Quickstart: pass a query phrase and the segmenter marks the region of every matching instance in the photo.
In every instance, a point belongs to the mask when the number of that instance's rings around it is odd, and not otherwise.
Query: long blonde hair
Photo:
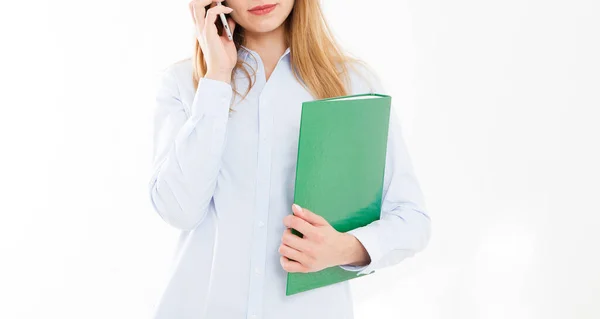
[[[362,61],[344,54],[335,40],[324,18],[319,1],[309,0],[296,0],[292,11],[284,22],[286,31],[285,40],[290,49],[290,60],[294,77],[317,99],[348,95],[349,76],[348,71],[348,62],[357,62],[362,63]],[[193,84],[196,91],[199,79],[203,77],[207,70],[206,62],[198,41],[195,41],[194,53],[192,57],[193,65]],[[241,45],[245,45],[244,36],[244,29],[237,24],[233,36],[233,41],[239,51]],[[253,84],[252,76],[244,66],[245,62],[238,59],[231,76],[239,69],[250,79],[250,85],[247,89],[242,99],[247,95]],[[235,94],[241,95],[236,89],[233,80]]]

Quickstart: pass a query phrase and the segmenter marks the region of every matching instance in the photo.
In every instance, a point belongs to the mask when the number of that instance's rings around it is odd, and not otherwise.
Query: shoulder
[[[350,81],[350,87],[349,87],[351,94],[372,93],[378,93],[385,94],[380,78],[375,70],[365,61],[357,59],[353,59],[346,62],[346,66],[348,73],[348,78]]]
[[[165,74],[169,74],[176,77],[191,75],[193,67],[192,60],[191,58],[186,58],[181,60],[180,60],[171,64],[161,71]]]
[[[191,82],[192,77],[193,67],[191,58],[188,58],[175,62],[160,70],[158,77],[159,84],[159,89],[163,89],[178,90],[188,84],[188,82]]]

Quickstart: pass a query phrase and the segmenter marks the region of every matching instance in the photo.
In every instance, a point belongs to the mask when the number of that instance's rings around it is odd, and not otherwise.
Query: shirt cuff
[[[199,117],[206,116],[214,118],[222,118],[228,116],[231,100],[233,93],[232,86],[228,83],[222,81],[206,78],[199,78],[198,87],[195,94],[193,104],[191,110],[192,115]]]
[[[377,263],[382,257],[383,254],[379,246],[377,234],[374,233],[372,228],[367,225],[349,231],[346,233],[351,234],[357,238],[362,244],[369,255],[371,260],[369,264],[363,266],[345,265],[340,265],[340,268],[344,269],[344,270],[357,272],[357,276],[365,274],[369,274],[375,271]]]

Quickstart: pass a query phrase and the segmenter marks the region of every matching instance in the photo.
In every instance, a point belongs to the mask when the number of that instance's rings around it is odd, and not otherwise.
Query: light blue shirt
[[[347,281],[285,297],[286,271],[280,266],[278,249],[284,229],[283,218],[292,213],[293,197],[301,107],[303,101],[315,100],[309,91],[298,82],[292,73],[289,47],[282,56],[267,82],[260,55],[244,46],[238,53],[238,58],[245,61],[256,70],[256,82],[245,100],[233,94],[232,86],[225,82],[202,78],[195,92],[192,80],[192,61],[188,59],[169,67],[162,75],[156,98],[153,167],[149,190],[152,206],[164,221],[182,231],[170,277],[156,310],[156,319],[307,319],[353,319],[352,298]],[[371,258],[371,264],[361,267],[342,265],[344,269],[364,274],[396,264],[424,249],[430,237],[430,223],[422,194],[403,140],[396,113],[392,108],[385,173],[381,219],[363,227],[350,231],[364,246]],[[352,62],[349,94],[372,92],[385,93],[374,73],[367,68]],[[244,94],[248,81],[241,71],[234,76],[235,89]],[[235,111],[229,115],[230,104]]]

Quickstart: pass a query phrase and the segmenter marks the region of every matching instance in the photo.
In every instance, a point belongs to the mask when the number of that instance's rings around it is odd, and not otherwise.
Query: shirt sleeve
[[[417,178],[413,169],[412,162],[402,135],[402,129],[392,104],[390,118],[386,157],[382,206],[380,219],[364,226],[346,232],[353,235],[361,242],[371,259],[370,263],[364,266],[340,265],[343,270],[354,271],[359,275],[369,274],[378,269],[394,265],[424,249],[428,243],[430,236],[430,219],[425,206],[424,197]],[[374,77],[374,88],[370,91],[385,94],[385,93],[378,79]]]
[[[216,187],[226,136],[226,130],[232,93],[232,86],[226,82],[203,78],[200,79],[191,105],[188,110],[182,102],[174,70],[172,66],[162,73],[156,93],[154,113],[152,175],[148,185],[149,195],[153,208],[165,222],[179,229],[186,230],[192,229],[201,223],[206,215]]]

